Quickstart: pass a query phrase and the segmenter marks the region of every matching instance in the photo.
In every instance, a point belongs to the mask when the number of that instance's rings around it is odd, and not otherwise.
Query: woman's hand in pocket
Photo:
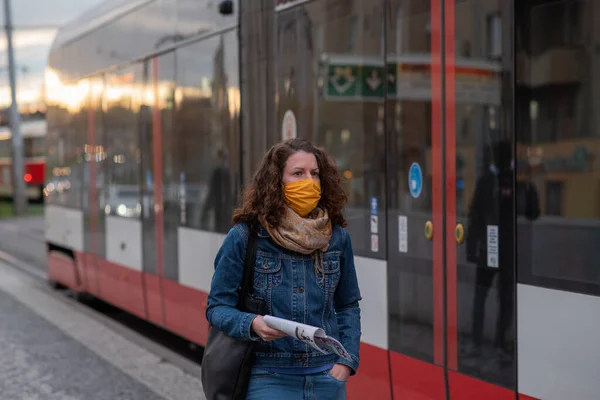
[[[331,376],[337,380],[345,382],[347,381],[351,373],[351,369],[347,366],[342,364],[335,364],[329,373]]]

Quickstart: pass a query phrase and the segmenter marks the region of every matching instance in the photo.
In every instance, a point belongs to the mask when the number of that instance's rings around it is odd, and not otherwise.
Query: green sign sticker
[[[354,98],[358,100],[382,100],[385,96],[385,90],[387,82],[387,93],[392,96],[396,96],[397,74],[397,64],[391,63],[385,67],[377,65],[361,65],[351,64],[333,63],[328,66],[327,86],[326,97],[333,99]]]
[[[330,65],[329,69],[327,91],[328,96],[333,97],[352,97],[358,95],[358,85],[359,67],[350,65]]]
[[[382,67],[372,66],[364,66],[360,69],[362,70],[361,79],[362,89],[361,93],[363,97],[375,97],[379,98],[384,96],[385,78],[384,74],[384,70]]]

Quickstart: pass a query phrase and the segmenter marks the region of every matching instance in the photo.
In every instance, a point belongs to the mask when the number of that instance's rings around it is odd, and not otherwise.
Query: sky
[[[102,0],[11,0],[14,30],[13,41],[16,56],[17,72],[18,97],[22,107],[30,103],[35,104],[39,99],[43,83],[45,69],[47,64],[48,54],[58,28],[76,17],[88,9],[102,2]],[[8,63],[6,38],[3,29],[0,30],[0,109],[9,106],[10,96],[6,67]],[[0,0],[0,26],[4,26],[4,6]]]

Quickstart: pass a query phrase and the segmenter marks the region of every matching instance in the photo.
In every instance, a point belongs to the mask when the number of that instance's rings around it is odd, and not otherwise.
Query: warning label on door
[[[408,235],[407,217],[405,216],[399,216],[398,218],[399,234],[399,252],[403,253],[407,253],[408,251],[407,245]]]
[[[498,251],[499,247],[498,236],[498,226],[493,225],[489,225],[487,228],[487,261],[488,267],[495,268],[499,268],[499,256]]]
[[[371,237],[371,251],[374,252],[379,252],[378,235],[372,234]]]
[[[372,234],[378,234],[378,216],[376,215],[371,215],[370,219],[371,231]]]

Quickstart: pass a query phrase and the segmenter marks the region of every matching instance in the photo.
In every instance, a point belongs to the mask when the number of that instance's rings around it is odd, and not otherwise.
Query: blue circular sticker
[[[415,162],[410,166],[409,173],[409,187],[410,193],[413,198],[417,198],[421,195],[423,183],[422,171],[420,165]]]

